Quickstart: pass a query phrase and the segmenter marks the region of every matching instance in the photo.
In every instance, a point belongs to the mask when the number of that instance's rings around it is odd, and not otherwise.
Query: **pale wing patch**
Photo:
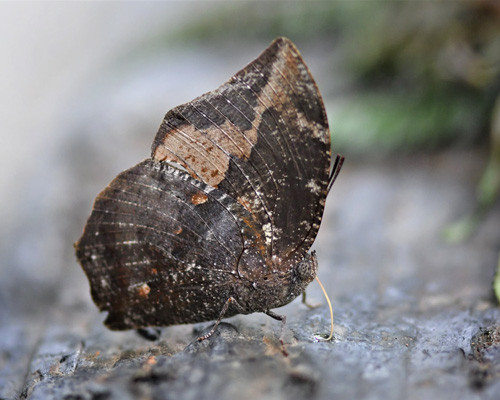
[[[312,193],[319,195],[321,193],[322,187],[314,180],[312,179],[307,182],[306,187],[310,189]]]
[[[170,129],[165,136],[161,145],[157,146],[153,154],[155,161],[163,161],[176,162],[185,168],[193,178],[198,179],[211,186],[216,187],[223,180],[229,164],[229,157],[218,147],[202,132],[191,125],[186,125],[179,129]]]
[[[256,132],[243,133],[233,124],[227,120],[223,124],[204,130],[198,130],[192,125],[185,125],[180,129],[176,128],[168,130],[161,144],[156,147],[153,156],[156,161],[163,161],[176,162],[186,169],[194,179],[198,179],[211,186],[216,187],[223,180],[228,169],[231,156],[249,159],[252,147],[258,141]]]

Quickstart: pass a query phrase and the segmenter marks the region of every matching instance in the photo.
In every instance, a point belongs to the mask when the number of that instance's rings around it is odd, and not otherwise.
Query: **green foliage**
[[[490,132],[490,154],[489,161],[477,188],[477,201],[476,208],[473,213],[451,224],[445,229],[444,234],[445,239],[449,242],[456,243],[466,240],[475,230],[491,206],[493,206],[497,200],[500,193],[500,95],[499,95],[492,113],[492,118]],[[495,282],[496,288],[500,291],[500,277],[497,275]]]
[[[499,256],[497,268],[497,270],[493,284],[494,292],[498,301],[500,302],[500,253]]]
[[[187,25],[177,32],[176,39],[187,42],[200,41],[198,42],[229,40],[233,42],[240,40],[256,39],[271,40],[278,36],[286,36],[296,40],[300,38],[308,39],[312,38],[317,39],[326,35],[333,34],[338,24],[338,3],[334,2],[314,1],[244,1],[242,2],[222,2],[216,5],[211,12],[206,13],[204,18],[198,19]]]
[[[481,207],[490,207],[496,200],[500,192],[500,93],[497,99],[492,114],[490,133],[490,149],[491,149],[489,161],[478,188],[478,201]]]
[[[456,142],[470,144],[487,133],[487,121],[495,95],[491,90],[500,76],[500,13],[494,1],[429,2],[375,1],[310,1],[259,1],[215,3],[213,10],[179,30],[175,36],[177,41],[218,43],[254,39],[270,41],[277,36],[288,36],[303,49],[308,45],[321,43],[327,60],[332,60],[332,80],[334,89],[324,93],[326,100],[339,97],[339,81],[343,93],[349,93],[347,100],[337,100],[329,106],[329,117],[336,122],[332,126],[337,139],[344,146],[362,152],[377,150],[416,150],[436,148]]]
[[[327,112],[332,123],[336,144],[342,148],[347,148],[351,151],[358,149],[375,149],[389,151],[405,149],[431,149],[447,143],[457,142],[457,138],[469,143],[474,140],[473,132],[477,131],[482,124],[481,113],[484,101],[474,94],[458,96],[452,91],[435,93],[387,93],[382,91],[363,93],[363,96],[353,96],[346,100],[338,103],[329,104]]]

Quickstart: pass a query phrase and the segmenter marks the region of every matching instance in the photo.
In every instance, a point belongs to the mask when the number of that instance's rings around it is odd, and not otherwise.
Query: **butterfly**
[[[285,305],[301,294],[316,276],[318,266],[316,254],[309,251],[319,230],[327,195],[341,167],[343,158],[338,157],[332,167],[329,128],[324,105],[317,86],[295,45],[287,38],[278,38],[256,59],[216,89],[168,111],[153,142],[151,157],[119,174],[96,198],[82,236],[75,244],[77,257],[89,280],[92,298],[101,311],[107,311],[106,326],[113,330],[136,329],[217,320],[208,338],[223,317],[261,312],[281,320],[285,319],[271,310]]]

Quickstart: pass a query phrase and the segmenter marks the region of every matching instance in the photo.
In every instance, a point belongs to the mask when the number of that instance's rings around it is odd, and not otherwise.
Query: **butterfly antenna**
[[[333,338],[334,330],[334,324],[333,309],[328,295],[324,287],[318,277],[316,275],[316,279],[322,290],[326,298],[329,307],[331,320],[330,335],[325,339],[321,339],[325,341],[329,341]]]
[[[327,189],[327,193],[329,193],[331,189],[339,174],[344,162],[344,156],[338,154],[336,157],[332,170],[329,177],[329,181]]]

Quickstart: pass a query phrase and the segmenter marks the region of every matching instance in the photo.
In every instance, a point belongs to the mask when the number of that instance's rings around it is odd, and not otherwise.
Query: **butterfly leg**
[[[307,302],[306,297],[306,291],[302,292],[302,303],[306,305],[308,308],[313,309],[314,309],[320,306],[322,304],[316,303],[312,304]]]
[[[243,310],[243,309],[239,304],[234,297],[230,297],[225,303],[214,325],[210,331],[206,334],[197,338],[198,341],[202,341],[207,339],[213,335],[221,321],[228,309],[230,305],[231,304],[235,305],[238,310]]]
[[[141,337],[147,340],[154,341],[158,340],[160,338],[161,334],[161,329],[157,328],[140,328],[135,331],[141,336]]]
[[[288,356],[288,352],[286,351],[283,338],[284,338],[285,329],[286,323],[286,316],[277,314],[270,310],[268,310],[264,313],[276,320],[281,321],[281,329],[279,339],[281,346],[281,350],[284,356]]]

